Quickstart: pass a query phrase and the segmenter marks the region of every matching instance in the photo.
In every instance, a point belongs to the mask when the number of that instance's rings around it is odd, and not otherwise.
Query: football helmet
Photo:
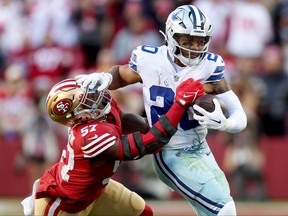
[[[110,92],[106,89],[99,91],[94,89],[92,90],[88,88],[82,88],[81,85],[77,84],[75,79],[66,79],[54,85],[50,91],[47,97],[46,103],[46,107],[49,117],[54,121],[67,126],[72,126],[77,123],[80,123],[94,119],[98,119],[109,113],[111,110],[111,104],[112,98]]]
[[[169,15],[166,22],[165,36],[169,52],[171,56],[176,58],[180,60],[185,66],[199,64],[208,50],[212,35],[212,27],[211,23],[209,19],[200,9],[195,6],[191,5],[184,5],[178,7],[173,11]],[[198,51],[185,48],[179,45],[179,44],[176,38],[180,35],[185,35],[203,37],[204,39],[204,45],[202,50]],[[189,57],[182,56],[181,49],[189,52]],[[192,58],[190,54],[200,54],[196,58]]]

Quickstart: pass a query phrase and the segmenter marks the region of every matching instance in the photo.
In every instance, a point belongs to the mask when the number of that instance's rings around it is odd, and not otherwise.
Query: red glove
[[[189,78],[181,83],[177,88],[176,90],[175,101],[183,107],[187,107],[191,104],[198,98],[203,95],[204,95],[204,88],[202,84],[197,80],[195,81],[191,78]]]

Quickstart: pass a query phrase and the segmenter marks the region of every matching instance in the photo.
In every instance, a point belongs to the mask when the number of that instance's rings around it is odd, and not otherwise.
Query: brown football
[[[209,112],[213,112],[215,110],[215,106],[213,100],[215,97],[220,103],[220,105],[223,113],[226,118],[230,117],[229,116],[228,110],[227,110],[226,106],[223,101],[218,98],[217,96],[209,94],[205,94],[194,101],[194,104],[196,104],[204,109]],[[194,111],[195,113],[199,115],[199,114],[195,109]]]

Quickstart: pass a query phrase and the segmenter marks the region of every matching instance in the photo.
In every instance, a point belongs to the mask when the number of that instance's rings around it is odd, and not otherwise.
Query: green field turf
[[[288,216],[288,201],[283,201],[275,202],[277,201],[265,202],[250,202],[236,202],[237,211],[239,216]],[[149,200],[146,202],[150,204],[154,211],[154,216],[192,216],[196,214],[194,212],[187,202],[181,200],[173,201],[159,201]],[[22,199],[0,199],[0,216],[19,216],[23,215],[22,208],[20,203]]]

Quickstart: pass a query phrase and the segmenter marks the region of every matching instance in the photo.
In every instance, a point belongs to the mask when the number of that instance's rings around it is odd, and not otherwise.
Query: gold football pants
[[[117,216],[137,216],[141,214],[145,207],[145,202],[142,197],[126,188],[124,185],[111,179],[105,189],[103,194],[96,200],[89,205],[85,210],[75,213],[71,213],[65,212],[60,210],[58,216],[112,216],[110,215]],[[40,216],[44,215],[45,210],[51,198],[42,198],[40,199],[35,199],[35,216]]]

